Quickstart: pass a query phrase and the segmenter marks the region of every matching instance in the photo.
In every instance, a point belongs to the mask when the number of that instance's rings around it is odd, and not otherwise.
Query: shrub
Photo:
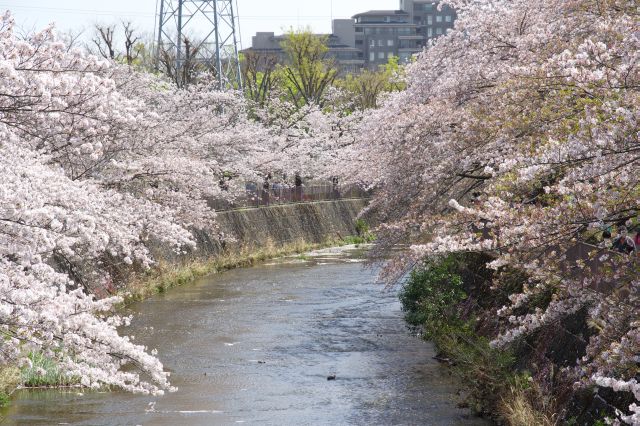
[[[490,346],[488,338],[478,334],[475,320],[465,320],[461,313],[468,300],[464,290],[465,286],[462,276],[470,276],[477,259],[468,255],[451,255],[443,258],[429,260],[412,271],[402,290],[400,297],[407,322],[411,325],[422,329],[426,338],[433,341],[439,351],[439,358],[448,362],[453,370],[470,389],[469,402],[474,410],[514,425],[536,424],[552,426],[552,404],[544,399],[541,391],[527,372],[516,372],[513,352],[495,349]]]
[[[412,271],[401,293],[400,297],[407,322],[412,325],[422,327],[427,338],[434,338],[436,333],[444,327],[450,327],[461,322],[457,313],[456,307],[466,296],[462,289],[462,279],[456,271],[459,262],[451,256],[439,261],[430,261]]]
[[[370,228],[368,224],[365,220],[361,219],[357,219],[355,223],[355,227],[357,234],[357,235],[362,237],[369,233]]]

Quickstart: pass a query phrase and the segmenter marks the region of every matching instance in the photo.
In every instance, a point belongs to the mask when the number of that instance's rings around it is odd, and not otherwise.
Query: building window
[[[384,59],[385,57],[385,53],[383,52],[378,52],[378,58],[380,59]]]
[[[427,25],[432,25],[433,23],[433,17],[432,15],[428,15],[427,18]]]
[[[442,15],[437,15],[436,18],[436,22],[440,23],[443,22],[443,18]]]
[[[370,41],[369,46],[371,47],[375,47],[375,39],[370,39]]]
[[[430,3],[428,3],[423,5],[424,11],[432,11],[434,5]]]
[[[393,47],[394,45],[394,41],[392,40],[387,40],[387,46],[389,47]]]
[[[371,62],[375,61],[375,52],[370,52],[369,57],[369,61]]]
[[[445,21],[449,23],[452,22],[452,16],[450,15],[445,15]]]
[[[378,41],[378,46],[381,47],[384,45],[384,40],[380,39]]]
[[[355,32],[359,33],[363,32],[363,28],[361,27],[356,27],[355,30]]]
[[[356,46],[362,46],[363,44],[363,40],[356,40],[355,43]]]
[[[432,37],[433,35],[433,30],[432,28],[428,28],[427,31],[427,35],[428,37]]]
[[[441,27],[437,27],[439,28],[436,28],[436,34],[438,35],[442,35],[443,33],[443,29]]]

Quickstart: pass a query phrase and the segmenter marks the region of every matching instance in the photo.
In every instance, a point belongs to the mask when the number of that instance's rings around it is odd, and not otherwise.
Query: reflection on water
[[[2,412],[6,424],[33,425],[75,424],[80,425],[132,425],[293,424],[344,424],[469,425],[486,423],[457,408],[453,396],[456,390],[447,371],[434,361],[432,346],[407,333],[395,292],[388,292],[374,282],[374,273],[365,269],[351,256],[340,256],[339,252],[328,250],[300,258],[294,257],[260,267],[238,270],[212,277],[135,305],[130,310],[134,317],[131,333],[142,343],[159,350],[162,361],[172,373],[172,384],[179,387],[179,391],[162,397],[132,395],[119,392],[55,391],[20,391],[9,409]]]

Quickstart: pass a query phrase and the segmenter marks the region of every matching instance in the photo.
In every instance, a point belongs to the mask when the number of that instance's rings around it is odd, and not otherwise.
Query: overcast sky
[[[40,28],[54,21],[62,31],[89,29],[96,23],[114,23],[124,19],[133,21],[138,28],[149,35],[154,33],[157,0],[0,0],[0,10],[12,10],[18,25],[28,30]],[[243,48],[251,45],[251,36],[258,31],[272,31],[278,33],[290,27],[310,27],[316,32],[329,33],[331,29],[331,17],[338,18],[350,17],[357,13],[373,9],[397,9],[399,5],[398,0],[263,0],[237,0],[239,12]]]

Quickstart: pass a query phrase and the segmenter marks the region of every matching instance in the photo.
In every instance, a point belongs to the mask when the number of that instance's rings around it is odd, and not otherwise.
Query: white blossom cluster
[[[595,375],[591,378],[598,386],[610,388],[617,392],[630,392],[634,394],[636,400],[640,400],[640,385],[636,379],[632,379],[627,381],[614,379],[614,378]],[[633,425],[640,424],[640,405],[633,403],[629,408],[632,414],[626,415],[622,412],[617,413],[621,420],[626,423]]]

